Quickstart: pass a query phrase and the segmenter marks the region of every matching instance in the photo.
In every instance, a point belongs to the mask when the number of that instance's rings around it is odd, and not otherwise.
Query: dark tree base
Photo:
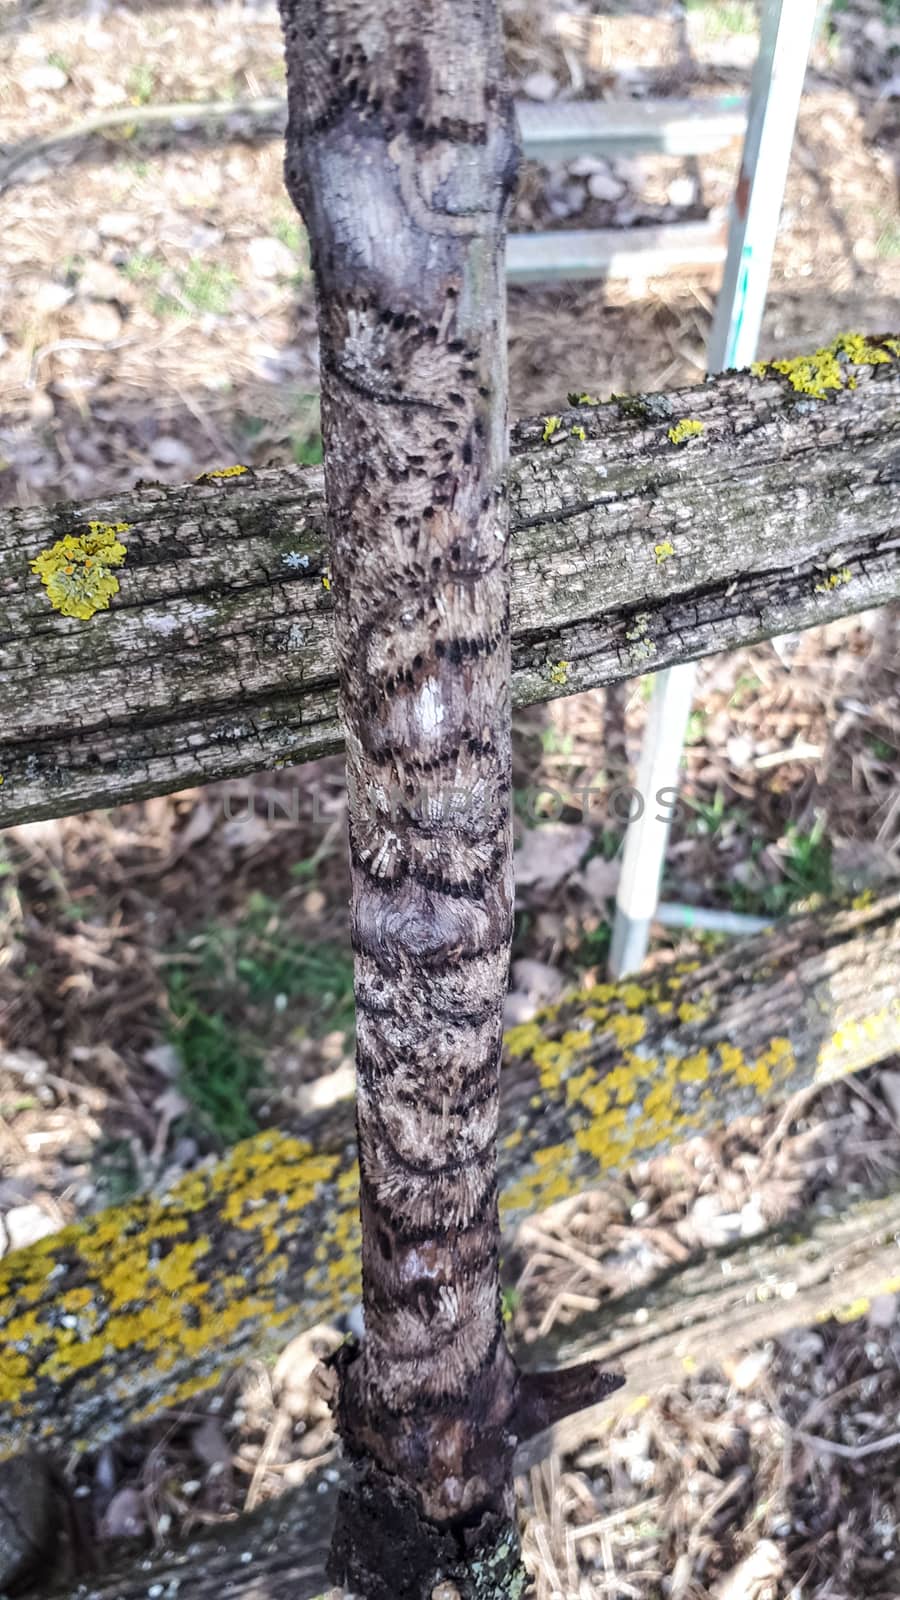
[[[518,1530],[512,1522],[499,1516],[485,1516],[477,1527],[441,1528],[423,1519],[414,1499],[398,1480],[389,1476],[369,1461],[354,1463],[349,1481],[339,1494],[335,1533],[328,1563],[328,1579],[365,1600],[433,1600],[469,1600],[522,1600],[530,1586],[521,1560]]]

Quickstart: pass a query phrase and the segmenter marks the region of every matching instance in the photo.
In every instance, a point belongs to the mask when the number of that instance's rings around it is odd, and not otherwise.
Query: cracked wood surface
[[[893,1193],[880,1198],[866,1198],[836,1215],[831,1194],[809,1213],[753,1239],[693,1259],[638,1290],[608,1300],[599,1310],[519,1351],[520,1359],[566,1359],[589,1352],[625,1364],[629,1384],[602,1408],[627,1408],[709,1364],[733,1364],[742,1353],[790,1330],[835,1318],[844,1323],[863,1318],[877,1294],[896,1292],[900,1266],[900,1195]],[[217,1527],[176,1549],[128,1556],[107,1573],[59,1584],[51,1600],[145,1600],[148,1593],[172,1594],[184,1600],[261,1600],[319,1600],[326,1583],[324,1574],[339,1474],[333,1464],[299,1488],[270,1502],[251,1515]],[[593,1437],[594,1413],[588,1410],[519,1450],[513,1466],[519,1474],[551,1452],[560,1454]]]
[[[560,428],[544,442],[544,417],[517,424],[508,479],[512,543],[513,700],[519,704],[565,694],[885,603],[900,595],[900,544],[896,511],[900,473],[900,361],[854,368],[859,386],[816,399],[798,394],[785,375],[727,375],[681,392],[560,411]],[[325,538],[322,469],[278,469],[204,480],[184,488],[145,485],[96,502],[0,512],[0,825],[58,815],[305,760],[338,748],[337,677]],[[29,563],[42,549],[91,520],[130,524],[111,608],[83,622],[55,612]],[[674,446],[668,430],[685,418],[703,422],[702,435]]]
[[[91,1217],[0,1261],[0,1455],[10,1455],[31,1439],[61,1450],[94,1448],[126,1427],[213,1387],[238,1360],[275,1347],[296,1332],[347,1311],[359,1298],[359,1228],[352,1103],[345,1103],[288,1133],[259,1134],[208,1167],[190,1173],[166,1195],[145,1197]],[[501,1214],[507,1227],[542,1207],[581,1191],[644,1156],[767,1105],[812,1082],[862,1067],[900,1049],[900,893],[861,909],[807,917],[695,967],[667,963],[641,984],[602,985],[575,996],[507,1035],[499,1134]]]

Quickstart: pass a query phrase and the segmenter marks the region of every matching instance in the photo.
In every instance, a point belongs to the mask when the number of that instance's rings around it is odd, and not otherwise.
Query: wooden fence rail
[[[563,1337],[545,1340],[537,1350],[540,1358],[590,1354],[605,1363],[625,1359],[630,1383],[601,1408],[607,1422],[612,1414],[712,1363],[735,1362],[743,1352],[785,1332],[833,1317],[845,1322],[864,1318],[876,1295],[896,1292],[900,1278],[900,1194],[894,1192],[835,1213],[832,1196],[808,1213],[753,1239],[706,1253],[633,1293],[612,1298]],[[263,1505],[257,1512],[201,1532],[180,1549],[159,1551],[54,1590],[53,1600],[144,1600],[150,1594],[193,1600],[316,1600],[327,1586],[324,1574],[339,1482],[338,1468],[331,1462],[300,1487]],[[514,1465],[520,1474],[553,1449],[561,1454],[591,1434],[592,1414],[582,1413],[520,1449]]]
[[[559,696],[878,605],[900,596],[900,341],[848,336],[817,356],[754,375],[732,373],[687,390],[570,409],[516,426],[508,482],[513,528],[513,691],[518,704]],[[321,469],[208,474],[189,487],[142,486],[90,503],[0,511],[0,825],[73,812],[312,758],[340,746]],[[64,536],[84,537],[91,522],[125,527],[112,604],[86,620],[59,614],[31,563]],[[403,468],[413,479],[418,469],[412,456]]]
[[[166,1195],[148,1196],[89,1218],[0,1261],[0,1455],[9,1455],[32,1439],[64,1450],[93,1448],[127,1427],[216,1384],[236,1362],[356,1304],[359,1293],[357,1184],[351,1103],[284,1133],[263,1133],[235,1148],[220,1162],[188,1174]],[[823,1078],[856,1069],[900,1048],[900,893],[861,909],[803,918],[702,964],[670,962],[644,982],[596,986],[507,1035],[499,1143],[502,1212],[507,1225],[640,1159]]]

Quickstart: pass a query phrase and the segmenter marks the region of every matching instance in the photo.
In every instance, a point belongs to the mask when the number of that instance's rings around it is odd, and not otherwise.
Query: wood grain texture
[[[728,375],[682,391],[560,412],[560,429],[544,443],[544,417],[517,424],[507,478],[512,550],[513,701],[520,704],[568,693],[885,603],[900,596],[900,360],[854,368],[858,385],[815,400],[798,394],[785,376]],[[0,511],[0,824],[64,814],[308,759],[340,747],[332,593],[322,585],[328,571],[321,468],[250,471],[174,489],[151,484],[100,501]],[[92,520],[129,523],[119,594],[87,623],[54,612],[29,562],[44,548]],[[668,429],[685,417],[703,421],[704,434],[685,446],[672,445]],[[851,578],[832,586],[828,578],[847,569]]]
[[[91,1217],[0,1261],[0,1455],[10,1455],[31,1440],[62,1453],[96,1448],[126,1428],[213,1387],[242,1359],[274,1350],[294,1333],[340,1315],[360,1300],[360,1256],[353,1103],[347,1102],[281,1133],[262,1133],[185,1178],[167,1194],[143,1197]],[[507,1038],[498,1135],[501,1216],[506,1227],[688,1137],[761,1110],[806,1085],[859,1069],[900,1049],[900,897],[894,894],[865,909],[813,915],[685,971],[669,961],[641,986],[631,982],[574,995]]]

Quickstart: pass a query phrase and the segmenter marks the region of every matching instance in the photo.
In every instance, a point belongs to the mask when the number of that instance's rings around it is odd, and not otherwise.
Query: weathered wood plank
[[[624,1364],[628,1385],[603,1403],[602,1419],[710,1364],[733,1361],[744,1352],[791,1329],[835,1318],[847,1322],[864,1317],[875,1295],[895,1292],[900,1278],[900,1196],[895,1193],[835,1213],[833,1194],[808,1214],[756,1238],[693,1260],[631,1295],[615,1297],[583,1321],[520,1350],[520,1360],[539,1363],[586,1353]],[[337,1490],[337,1469],[330,1467],[309,1482],[232,1524],[216,1527],[184,1547],[134,1558],[108,1573],[59,1587],[53,1600],[146,1600],[147,1593],[175,1594],[181,1600],[314,1600],[325,1589],[324,1566]],[[520,1474],[552,1451],[561,1453],[590,1437],[592,1412],[584,1412],[520,1448],[514,1465]]]
[[[355,1305],[359,1296],[358,1203],[352,1104],[345,1104],[289,1133],[264,1133],[238,1146],[219,1163],[186,1176],[171,1192],[101,1213],[0,1261],[0,1455],[12,1453],[31,1438],[66,1448],[94,1446],[132,1424],[211,1386],[238,1360]],[[900,1048],[900,900],[900,893],[864,909],[807,917],[692,969],[670,963],[643,984],[600,985],[507,1035],[499,1140],[502,1215],[508,1225],[649,1154],[781,1098],[812,1082],[861,1067]]]
[[[540,417],[515,427],[509,489],[513,539],[513,691],[518,705],[565,694],[884,603],[900,594],[896,506],[900,479],[900,342],[848,344],[864,364],[813,363],[809,372],[858,385],[811,395],[806,374],[728,375],[684,391],[562,411],[555,431]],[[182,489],[148,485],[99,501],[0,513],[0,825],[76,811],[304,760],[340,747],[321,470],[281,470],[207,479]],[[43,549],[96,521],[128,524],[118,594],[87,622],[58,614],[30,563]],[[668,434],[684,418],[702,422],[701,433],[675,444]]]

